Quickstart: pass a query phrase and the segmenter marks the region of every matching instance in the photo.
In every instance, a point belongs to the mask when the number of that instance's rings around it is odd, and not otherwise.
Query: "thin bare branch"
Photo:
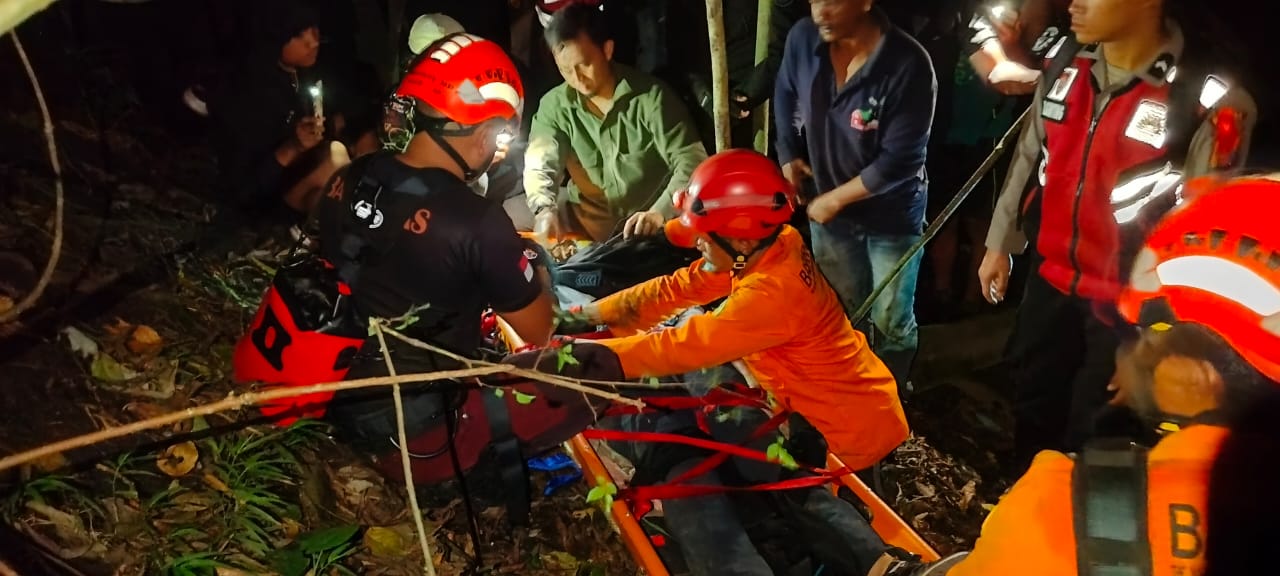
[[[561,387],[598,397],[622,404],[643,408],[644,401],[632,398],[628,398],[616,393],[604,391],[581,384],[581,380],[569,378],[507,365],[466,358],[420,340],[407,336],[387,327],[382,327],[385,333],[414,347],[441,354],[469,366],[484,367],[504,367],[503,372],[552,385]]]
[[[34,306],[49,284],[61,255],[63,239],[64,187],[61,167],[55,142],[54,127],[48,107],[37,77],[16,31],[12,30],[10,34],[19,57],[22,62],[36,97],[37,102],[43,118],[43,129],[55,181],[55,199],[54,232],[50,256],[42,273],[33,289],[19,302],[9,310],[0,314],[0,324],[8,323],[16,320],[24,312]]]
[[[257,392],[230,395],[223,400],[106,429],[56,442],[20,453],[0,458],[0,471],[5,470],[65,451],[85,447],[148,430],[164,427],[199,416],[205,416],[233,410],[268,401],[318,393],[402,384],[474,377],[509,372],[511,367],[497,365],[390,377],[377,377],[296,387],[280,387]]]
[[[404,477],[420,546],[424,556],[424,572],[429,576],[436,576],[433,555],[423,521],[423,514],[419,505],[412,473],[412,467],[407,438],[404,409],[400,385],[395,383],[392,388],[396,419],[398,442]],[[395,377],[397,374],[385,340],[381,323],[371,319],[370,324],[376,333],[386,367],[390,376]]]

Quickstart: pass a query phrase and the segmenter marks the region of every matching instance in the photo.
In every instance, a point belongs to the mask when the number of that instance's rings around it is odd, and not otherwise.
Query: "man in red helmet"
[[[703,257],[673,274],[649,281],[585,306],[581,313],[589,322],[608,325],[615,334],[634,334],[595,342],[616,354],[625,379],[687,374],[741,360],[750,380],[770,392],[778,408],[802,415],[824,436],[831,451],[855,470],[870,468],[907,438],[908,428],[891,373],[869,348],[865,336],[852,328],[835,293],[819,272],[798,231],[786,224],[793,213],[791,189],[772,160],[750,150],[730,150],[708,158],[693,171],[688,189],[676,194],[678,217],[664,226],[667,236],[676,245],[699,248]],[[664,514],[694,574],[773,574],[754,548],[725,498],[707,496],[664,501]],[[841,550],[829,568],[840,573],[863,573],[886,548],[853,509],[824,490],[797,491],[790,506],[817,516],[827,527],[808,542],[839,534],[827,551]],[[682,460],[679,453],[645,456],[643,447],[621,446],[621,451],[639,454],[638,470],[670,479],[700,463],[701,458]],[[675,328],[640,333],[687,309],[724,299],[714,312],[691,316]],[[722,481],[716,470],[690,480],[697,484],[715,484]],[[643,432],[647,426],[677,426],[675,421],[633,423]],[[655,471],[644,466],[670,467]]]
[[[387,107],[383,138],[388,150],[361,158],[331,181],[319,208],[320,251],[350,287],[355,308],[368,317],[394,318],[413,314],[417,319],[404,331],[416,338],[463,356],[474,357],[482,343],[481,316],[491,306],[529,343],[546,344],[553,328],[553,299],[538,280],[525,247],[501,206],[477,196],[468,186],[490,167],[496,152],[516,131],[523,106],[523,86],[511,59],[494,43],[462,32],[446,36],[425,48],[410,68]],[[374,454],[394,452],[395,417],[388,391],[337,393],[327,414],[354,445]],[[426,392],[405,393],[410,437],[440,427],[447,398],[439,384]],[[426,372],[457,366],[455,361],[397,343],[388,343],[399,373]],[[351,362],[349,380],[387,374],[377,339],[368,339]],[[448,472],[448,462],[430,462]]]
[[[772,393],[780,408],[800,413],[824,435],[831,451],[855,470],[871,467],[907,438],[908,428],[892,375],[867,345],[865,336],[851,327],[838,298],[823,277],[797,231],[787,224],[793,212],[791,188],[773,163],[756,152],[733,150],[714,155],[694,170],[688,189],[676,194],[678,217],[666,225],[667,236],[674,244],[698,248],[704,256],[689,267],[623,291],[585,307],[584,313],[590,320],[610,326],[615,334],[648,329],[687,308],[726,299],[713,313],[693,317],[681,327],[600,341],[619,355],[625,376],[631,378],[680,374],[741,360],[759,385]]]
[[[1188,183],[1184,202],[1156,227],[1139,253],[1129,282],[1117,299],[1121,315],[1136,327],[1117,354],[1117,371],[1110,388],[1164,436],[1150,451],[1127,444],[1093,443],[1076,457],[1053,451],[1040,452],[1029,470],[992,511],[971,554],[929,568],[885,557],[882,569],[871,574],[958,576],[998,574],[1035,574],[1039,576],[1084,576],[1088,574],[1145,574],[1165,576],[1204,574],[1209,476],[1219,448],[1231,433],[1226,424],[1267,396],[1275,394],[1280,378],[1280,233],[1273,216],[1280,207],[1280,181],[1254,177],[1225,182],[1203,179]]]

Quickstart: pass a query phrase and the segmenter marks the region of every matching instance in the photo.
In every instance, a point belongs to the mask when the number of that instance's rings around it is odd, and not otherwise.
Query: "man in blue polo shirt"
[[[922,234],[927,186],[925,163],[937,85],[928,53],[906,33],[894,27],[871,0],[811,0],[811,18],[803,19],[790,31],[774,96],[777,131],[777,150],[784,174],[799,191],[811,176],[817,197],[807,199],[813,250],[819,266],[850,312],[857,308]],[[918,254],[873,305],[870,319],[882,336],[874,348],[903,387],[917,346],[917,328],[913,307],[920,258]]]

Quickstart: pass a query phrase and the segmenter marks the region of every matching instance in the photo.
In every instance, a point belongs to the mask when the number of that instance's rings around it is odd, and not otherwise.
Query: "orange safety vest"
[[[981,535],[968,557],[947,572],[947,576],[982,576],[1010,574],[1033,574],[1039,576],[1078,576],[1078,553],[1072,484],[1076,461],[1060,452],[1044,451],[1039,454],[1028,471],[1001,500],[984,523]],[[1150,554],[1151,576],[1196,576],[1204,572],[1204,547],[1207,530],[1207,502],[1210,472],[1217,453],[1228,432],[1226,428],[1208,425],[1193,425],[1165,438],[1147,454],[1146,533]]]
[[[703,305],[727,296],[724,304],[714,312],[693,317],[680,327],[599,341],[617,354],[627,378],[674,375],[717,366],[740,359],[760,386],[771,393],[781,407],[801,414],[826,438],[829,450],[855,471],[879,462],[908,437],[908,427],[892,374],[869,347],[863,334],[853,329],[838,298],[819,271],[798,232],[788,225],[755,264],[739,275],[705,271],[703,258],[671,275],[654,279],[598,301],[602,321],[617,332],[648,329],[690,306]]]

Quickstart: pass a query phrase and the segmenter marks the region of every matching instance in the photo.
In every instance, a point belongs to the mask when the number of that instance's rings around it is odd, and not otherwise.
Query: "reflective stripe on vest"
[[[1113,189],[1111,195],[1112,210],[1116,223],[1122,226],[1132,223],[1137,217],[1152,201],[1178,193],[1181,189],[1182,174],[1174,170],[1171,162],[1166,161],[1153,170],[1141,172],[1129,177]]]

